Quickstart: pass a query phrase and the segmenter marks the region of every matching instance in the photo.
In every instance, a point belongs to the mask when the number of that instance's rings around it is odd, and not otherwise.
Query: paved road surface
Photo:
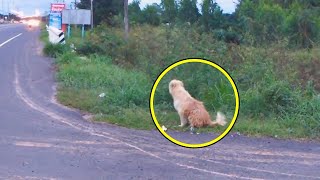
[[[259,139],[240,136],[229,136],[225,138],[216,145],[200,149],[188,149],[177,146],[169,142],[156,131],[137,131],[106,124],[94,124],[84,120],[81,114],[75,110],[68,109],[56,103],[54,99],[54,72],[52,66],[52,60],[41,56],[41,44],[38,39],[40,31],[27,31],[23,25],[0,25],[0,179],[102,179],[291,179],[320,179],[320,143],[313,142],[297,142],[264,138]],[[174,134],[182,137],[191,136],[187,133],[178,133]],[[4,44],[2,43],[13,37],[17,37]]]

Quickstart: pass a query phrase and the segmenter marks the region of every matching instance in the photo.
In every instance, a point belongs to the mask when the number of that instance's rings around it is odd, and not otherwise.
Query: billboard
[[[52,26],[60,30],[61,30],[62,26],[62,18],[61,13],[53,12],[51,12],[49,16],[49,26]]]
[[[75,10],[63,10],[62,13],[62,23],[65,24],[75,24],[86,25],[90,25],[91,23],[91,11],[89,10],[82,9],[79,9]]]

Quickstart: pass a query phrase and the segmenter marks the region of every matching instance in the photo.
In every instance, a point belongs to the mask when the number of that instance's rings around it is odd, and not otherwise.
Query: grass
[[[284,44],[276,44],[266,48],[260,48],[229,45],[216,40],[208,34],[200,34],[193,28],[168,29],[164,27],[157,27],[141,26],[132,28],[130,42],[123,42],[121,30],[112,28],[106,29],[103,25],[87,36],[86,40],[76,37],[67,40],[67,47],[73,42],[77,48],[77,52],[72,52],[67,48],[57,54],[56,64],[58,68],[57,79],[60,83],[58,97],[59,101],[66,105],[94,114],[96,121],[103,121],[135,129],[156,129],[149,113],[149,96],[153,82],[166,66],[182,58],[195,56],[212,60],[225,68],[235,80],[240,93],[241,104],[239,118],[232,131],[253,136],[266,136],[282,138],[299,138],[320,139],[320,98],[317,87],[319,73],[313,71],[320,60],[319,47],[311,51],[286,49]],[[186,88],[195,98],[202,100],[214,119],[217,110],[225,113],[229,122],[233,115],[235,102],[231,86],[226,78],[217,70],[207,65],[199,64],[187,64],[178,67],[166,74],[160,82],[155,94],[155,110],[159,123],[170,129],[184,132],[188,128],[178,128],[179,118],[172,105],[172,99],[168,92],[168,82],[173,78],[182,79]],[[203,128],[199,132],[212,132],[212,128]],[[226,127],[218,127],[214,132],[223,132]],[[100,93],[106,94],[103,98],[99,97]],[[47,45],[49,50],[55,49]]]
[[[58,100],[64,104],[70,106],[77,108],[81,110],[96,114],[96,120],[99,121],[108,120],[108,122],[137,129],[149,129],[150,127],[154,127],[150,119],[150,115],[148,107],[149,97],[149,85],[151,82],[144,74],[122,69],[115,65],[110,64],[111,59],[109,58],[93,56],[90,58],[72,58],[72,61],[66,61],[70,56],[67,54],[60,56],[58,62],[62,64],[59,68],[57,78],[62,85],[58,94]],[[100,97],[98,96],[104,92],[105,97]]]
[[[301,139],[306,138],[319,139],[319,137],[317,137],[310,135],[308,131],[300,124],[296,124],[296,121],[292,124],[284,121],[277,118],[260,119],[258,124],[257,121],[259,120],[255,118],[249,119],[239,118],[237,124],[234,126],[233,131],[240,132],[247,135],[258,137],[272,137],[276,138],[295,139]]]
[[[68,106],[74,107],[81,110],[95,114],[94,120],[102,122],[107,122],[118,125],[131,128],[140,129],[153,129],[154,125],[150,118],[149,108],[134,107],[130,107],[124,108],[105,103],[106,100],[99,97],[97,91],[89,90],[64,89],[59,89],[58,100],[62,103]]]
[[[48,43],[49,43],[48,33],[46,28],[46,24],[42,22],[41,24],[40,22],[40,40],[47,44]]]

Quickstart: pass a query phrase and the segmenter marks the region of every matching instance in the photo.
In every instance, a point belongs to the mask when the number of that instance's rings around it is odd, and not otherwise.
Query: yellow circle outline
[[[239,93],[235,84],[231,76],[222,68],[218,65],[210,61],[203,59],[199,59],[193,58],[195,59],[186,59],[178,61],[174,63],[165,69],[158,77],[153,85],[149,100],[150,106],[150,110],[152,118],[157,128],[164,137],[165,137],[172,142],[176,144],[184,147],[193,148],[200,148],[209,146],[219,141],[227,135],[230,131],[234,125],[238,116],[239,110]],[[161,127],[156,117],[154,110],[154,97],[156,89],[158,85],[161,80],[169,71],[178,66],[187,63],[201,63],[209,65],[219,70],[229,81],[233,88],[236,102],[236,106],[233,118],[227,129],[219,136],[211,141],[205,143],[199,144],[188,144],[177,140],[168,135]]]

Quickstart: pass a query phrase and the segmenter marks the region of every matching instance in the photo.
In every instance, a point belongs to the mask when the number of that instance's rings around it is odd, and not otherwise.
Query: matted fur
[[[213,127],[219,125],[223,126],[226,124],[225,117],[222,113],[218,112],[217,115],[216,121],[212,122],[209,114],[203,104],[203,102],[197,100],[192,97],[185,89],[182,81],[181,81],[174,79],[169,84],[169,91],[173,98],[174,104],[174,106],[178,113],[180,117],[181,124],[179,126],[183,127],[184,126],[188,124],[192,127],[200,127],[209,126]]]

